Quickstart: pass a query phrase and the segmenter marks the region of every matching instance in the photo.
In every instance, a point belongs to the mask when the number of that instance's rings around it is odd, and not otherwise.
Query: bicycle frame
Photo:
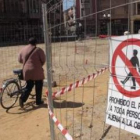
[[[7,79],[3,82],[1,90],[1,93],[5,87],[11,82],[13,82],[17,83],[19,87],[19,91],[16,91],[11,94],[11,96],[17,94],[15,93],[21,94],[24,90],[24,86],[25,88],[26,82],[25,85],[22,86],[21,81],[18,77],[17,75],[17,78],[13,78]]]

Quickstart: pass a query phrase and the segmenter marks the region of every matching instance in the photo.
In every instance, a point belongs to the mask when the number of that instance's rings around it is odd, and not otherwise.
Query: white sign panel
[[[138,135],[140,135],[140,71],[139,67],[140,63],[140,36],[139,34],[137,35],[131,35],[116,37],[112,37],[110,40],[110,76],[108,94],[108,103],[106,113],[106,123],[125,130],[134,133]]]

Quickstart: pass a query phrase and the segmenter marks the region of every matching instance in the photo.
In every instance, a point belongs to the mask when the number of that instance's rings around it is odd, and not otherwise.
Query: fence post
[[[111,21],[107,22],[107,34],[109,38],[111,34],[110,33],[110,22]]]
[[[47,70],[47,77],[48,93],[48,98],[49,102],[48,103],[51,110],[53,113],[53,108],[52,93],[52,70],[51,66],[52,68],[51,55],[51,46],[49,36],[48,28],[47,13],[47,5],[44,3],[42,3],[42,9],[43,17],[43,21],[44,37],[45,46],[46,54]],[[50,118],[50,114],[49,116],[50,130],[51,136],[51,140],[55,140],[55,137],[54,124],[53,120]]]

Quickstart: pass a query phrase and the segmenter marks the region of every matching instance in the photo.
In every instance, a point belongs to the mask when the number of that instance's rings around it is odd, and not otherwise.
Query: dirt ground
[[[140,140],[140,137],[120,129],[105,124],[105,120],[107,99],[107,92],[109,76],[109,71],[106,71],[105,73],[99,76],[82,86],[71,91],[60,97],[56,100],[54,100],[54,114],[75,140],[126,140]],[[53,60],[52,59],[54,72],[53,76],[57,83],[57,87],[52,89],[55,91],[59,91],[63,87],[67,86],[71,83],[75,83],[76,80],[80,80],[85,77],[95,72],[106,65],[108,61],[108,47],[106,42],[93,42],[89,41],[88,44],[83,45],[88,46],[85,51],[80,48],[83,48],[79,42],[75,51],[75,45],[71,43],[67,45],[62,43],[61,46],[54,44],[52,52]],[[50,140],[50,131],[49,118],[47,106],[47,102],[45,93],[48,87],[44,86],[43,93],[43,99],[45,102],[45,104],[41,106],[35,106],[35,98],[29,98],[25,105],[24,109],[20,109],[18,102],[16,104],[12,109],[5,110],[0,106],[0,140]],[[14,67],[19,67],[18,63],[12,63],[16,61],[16,57],[14,58],[12,57],[15,52],[20,49],[15,47],[10,49],[14,50],[5,51],[3,47],[0,51],[5,54],[1,55],[2,60],[4,60],[0,62],[7,63],[5,67],[0,66],[1,73],[0,77],[2,82],[6,77],[10,77],[12,74],[10,70]],[[55,125],[55,136],[54,136],[56,140],[63,140],[65,139]],[[10,68],[6,69],[8,66],[8,62],[2,57],[7,57],[5,56],[9,56],[8,60],[10,60]],[[10,51],[13,54],[9,55]],[[5,74],[5,69],[7,71]],[[97,48],[94,46],[98,46]]]

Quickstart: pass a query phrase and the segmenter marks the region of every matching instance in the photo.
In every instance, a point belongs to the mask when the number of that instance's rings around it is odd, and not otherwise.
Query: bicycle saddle
[[[22,70],[23,69],[15,69],[17,70],[13,70],[14,75],[15,74],[19,74],[17,75],[21,74]]]

